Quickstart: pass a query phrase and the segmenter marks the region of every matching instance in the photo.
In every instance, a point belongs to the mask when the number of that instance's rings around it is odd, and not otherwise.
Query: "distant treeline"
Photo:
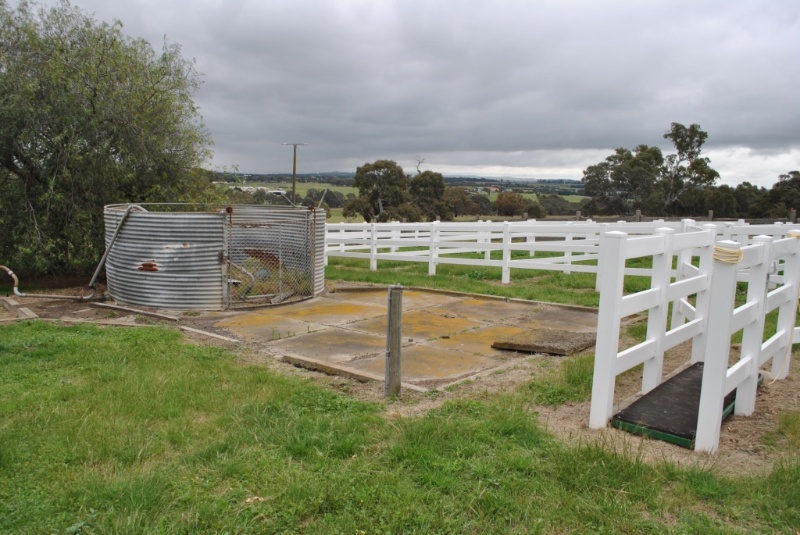
[[[539,195],[571,195],[584,196],[584,187],[580,180],[562,179],[540,179],[524,180],[478,177],[450,177],[444,176],[444,181],[448,187],[487,188],[497,188],[497,191],[511,191],[524,194],[531,193]],[[217,172],[214,181],[244,184],[249,183],[284,183],[292,180],[292,173],[276,173],[264,174]],[[303,183],[326,183],[334,186],[353,187],[355,182],[355,173],[333,172],[329,173],[305,173],[297,175],[297,181]]]

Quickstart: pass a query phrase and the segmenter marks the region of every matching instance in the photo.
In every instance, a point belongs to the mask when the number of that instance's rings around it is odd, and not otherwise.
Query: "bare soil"
[[[755,412],[751,417],[732,416],[723,423],[719,450],[713,455],[693,451],[661,441],[644,438],[611,428],[596,430],[588,429],[589,402],[569,403],[556,407],[529,405],[530,412],[537,415],[542,427],[569,444],[596,443],[613,450],[638,456],[648,462],[666,461],[682,466],[694,466],[727,475],[765,474],[781,461],[796,454],[796,450],[776,433],[782,412],[800,411],[800,355],[794,355],[789,378],[782,381],[765,381],[759,390]],[[533,355],[511,359],[498,368],[484,372],[450,388],[425,394],[405,391],[399,401],[385,402],[388,418],[403,418],[421,415],[451,399],[471,398],[476,399],[487,398],[493,394],[512,391],[538,377],[558,369],[567,357]],[[158,324],[178,324],[212,332],[212,324],[222,316],[199,313],[165,313],[179,317],[178,322],[142,313],[95,307],[85,302],[14,297],[21,305],[30,309],[43,319],[67,322],[88,321],[99,324],[126,326]],[[361,383],[354,380],[305,370],[278,361],[254,344],[245,343],[233,344],[221,339],[193,333],[185,333],[188,340],[195,343],[228,347],[235,352],[243,363],[264,365],[279,373],[306,377],[324,386],[363,400],[383,402],[383,383]],[[636,396],[641,386],[641,374],[633,370],[617,379],[615,400],[623,407]],[[689,361],[688,346],[681,346],[668,352],[665,359],[665,373],[679,369]],[[59,290],[47,290],[50,294],[82,295],[83,288],[68,288]],[[0,307],[0,324],[12,321],[16,315]]]

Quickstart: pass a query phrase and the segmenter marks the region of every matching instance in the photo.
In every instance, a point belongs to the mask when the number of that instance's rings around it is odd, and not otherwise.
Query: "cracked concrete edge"
[[[15,312],[21,305],[17,301],[10,297],[2,297],[0,300],[5,308],[10,312]]]
[[[361,382],[375,381],[382,382],[386,379],[382,376],[335,364],[297,355],[285,354],[280,357],[281,361],[297,366],[312,370],[319,371],[331,375],[335,375],[357,380]],[[429,389],[408,383],[402,382],[401,388],[420,393],[427,393]]]

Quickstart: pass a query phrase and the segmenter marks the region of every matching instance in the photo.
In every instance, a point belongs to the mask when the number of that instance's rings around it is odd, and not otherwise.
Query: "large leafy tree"
[[[434,220],[437,216],[443,220],[452,220],[453,214],[453,210],[450,206],[444,199],[446,187],[443,175],[439,173],[428,170],[420,172],[410,180],[409,189],[413,203],[419,208],[428,220]]]
[[[192,97],[201,82],[192,62],[182,58],[179,45],[166,42],[158,53],[148,42],[123,35],[121,23],[100,23],[64,1],[46,10],[23,0],[15,10],[0,0],[0,191],[0,259],[24,273],[85,270],[95,263],[104,247],[102,213],[103,205],[118,202],[177,201],[202,200],[215,194],[200,166],[210,157],[210,137],[201,120]]]
[[[474,200],[467,189],[463,187],[447,187],[444,193],[443,199],[451,209],[456,217],[464,215],[475,215],[480,214],[480,206]]]
[[[672,141],[677,152],[666,156],[659,184],[667,213],[675,213],[678,208],[680,197],[687,192],[708,186],[712,186],[720,174],[710,166],[710,159],[701,156],[702,147],[709,135],[697,124],[693,124],[687,127],[679,123],[672,123],[670,129],[663,137]]]
[[[354,185],[359,191],[358,197],[352,199],[345,205],[343,213],[347,217],[360,213],[368,223],[374,220],[385,221],[411,216],[418,216],[418,210],[413,214],[414,210],[409,192],[409,180],[401,166],[391,160],[378,160],[372,163],[367,163],[357,168],[354,180]]]
[[[641,209],[645,201],[651,194],[660,174],[664,160],[661,150],[657,147],[640,145],[632,151],[624,148],[619,148],[602,162],[587,168],[584,172],[583,182],[586,194],[592,198],[591,210],[606,213],[627,214],[636,209]]]
[[[673,142],[677,152],[664,157],[659,147],[640,145],[632,151],[624,148],[619,148],[602,162],[588,167],[584,172],[583,180],[586,194],[592,198],[586,209],[599,213],[616,214],[629,214],[638,208],[655,214],[675,214],[690,208],[685,201],[694,199],[693,194],[698,190],[712,186],[720,175],[710,165],[709,159],[700,155],[708,134],[695,123],[687,127],[679,123],[672,123],[670,129],[663,136]]]
[[[770,207],[768,211],[769,215],[775,217],[784,217],[788,214],[789,210],[800,210],[800,171],[794,170],[787,173],[779,175],[779,180],[772,187],[767,196]]]

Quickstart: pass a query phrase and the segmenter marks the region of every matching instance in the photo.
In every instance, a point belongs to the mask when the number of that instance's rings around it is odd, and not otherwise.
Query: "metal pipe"
[[[95,298],[96,290],[96,281],[103,266],[104,266],[110,251],[117,239],[123,224],[130,212],[135,209],[147,212],[148,211],[139,205],[131,204],[127,208],[122,217],[108,246],[98,265],[88,286],[91,292],[88,296],[71,296],[48,294],[33,294],[21,293],[18,288],[19,284],[19,280],[12,270],[5,266],[0,266],[3,269],[11,276],[14,281],[14,295],[21,297],[59,299],[75,300],[80,302],[89,301]]]
[[[91,294],[87,296],[71,296],[47,294],[33,294],[21,293],[18,288],[19,284],[19,281],[16,275],[11,269],[4,265],[0,265],[0,269],[5,270],[8,275],[13,279],[14,283],[13,291],[15,296],[22,297],[40,298],[59,299],[65,299],[81,301],[88,301],[94,298],[96,292],[94,288],[91,288]]]
[[[141,206],[134,204],[130,204],[122,216],[112,237],[110,242],[105,251],[98,265],[88,286],[90,288],[94,291],[96,281],[103,266],[104,266],[111,249],[116,241],[123,225],[127,217],[134,208],[146,212],[148,211]]]

